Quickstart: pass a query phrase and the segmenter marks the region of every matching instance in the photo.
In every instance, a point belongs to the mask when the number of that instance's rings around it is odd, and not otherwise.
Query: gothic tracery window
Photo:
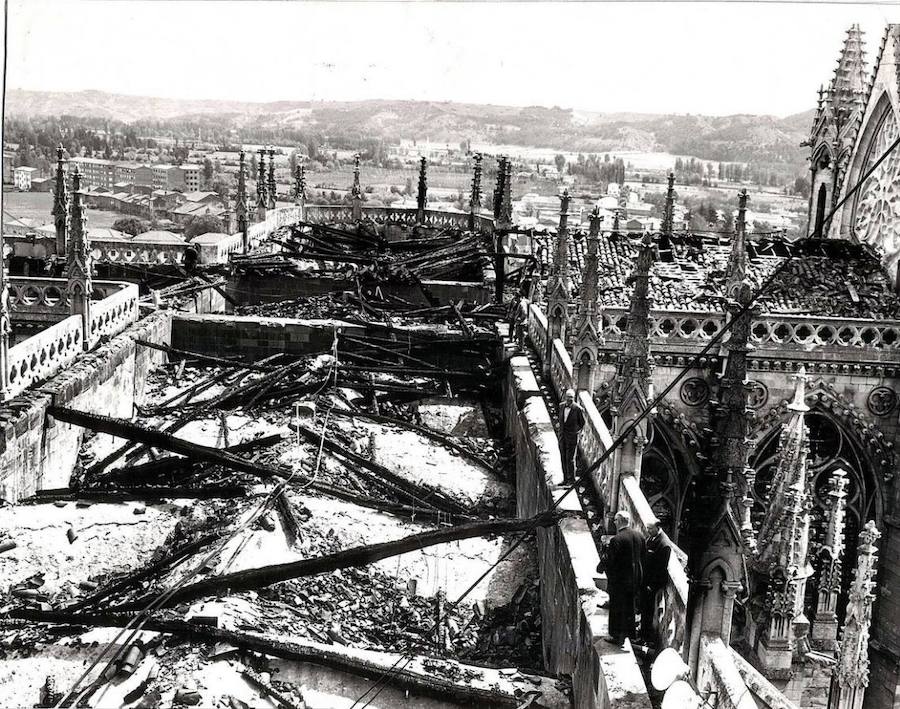
[[[872,244],[887,254],[893,254],[900,250],[900,153],[894,150],[880,165],[862,187],[857,198],[853,222],[855,235],[860,242]],[[888,103],[868,149],[860,171],[860,177],[866,173],[898,137],[898,124],[892,106]]]

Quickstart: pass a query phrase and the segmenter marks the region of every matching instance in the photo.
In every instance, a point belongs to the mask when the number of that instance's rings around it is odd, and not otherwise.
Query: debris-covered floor
[[[356,363],[367,357],[386,366],[362,373],[340,352],[291,359],[278,355],[248,367],[180,360],[153,371],[134,423],[250,462],[245,470],[192,456],[186,457],[100,433],[86,434],[70,494],[38,499],[0,514],[0,583],[10,617],[1,627],[0,706],[55,704],[74,686],[85,706],[167,707],[173,704],[230,707],[518,706],[537,693],[536,706],[568,706],[566,685],[541,676],[539,593],[533,543],[526,541],[504,558],[520,534],[497,534],[439,543],[373,560],[338,561],[326,571],[308,570],[303,562],[340,557],[342,550],[368,550],[418,535],[452,530],[455,526],[514,517],[513,465],[505,445],[489,364],[478,347],[471,348],[473,363],[449,382],[420,351],[417,374],[385,365],[414,359],[373,341],[355,349]],[[53,625],[32,622],[43,616],[55,615]]]

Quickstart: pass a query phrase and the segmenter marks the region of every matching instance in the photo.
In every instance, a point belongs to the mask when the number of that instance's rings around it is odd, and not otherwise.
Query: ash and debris
[[[793,258],[783,273],[779,274],[758,302],[764,313],[808,315],[847,318],[900,319],[900,300],[887,277],[877,255],[864,246],[836,240],[789,240],[773,237],[747,240],[748,278],[756,289],[788,258]],[[651,266],[650,288],[655,308],[664,309],[721,312],[725,301],[725,275],[731,250],[730,236],[715,237],[675,233],[664,243],[657,243],[659,256]],[[629,278],[633,273],[641,238],[605,233],[600,236],[598,247],[599,276],[598,287],[602,305],[612,308],[627,308],[631,289]],[[573,280],[579,288],[587,250],[586,239],[579,233],[569,241]]]
[[[307,558],[441,528],[421,510],[405,516],[353,503],[353,494],[374,502],[397,503],[392,491],[359,465],[363,460],[408,482],[416,491],[459,507],[471,518],[510,516],[514,511],[512,453],[500,436],[500,411],[487,394],[490,369],[480,364],[450,387],[443,376],[341,372],[330,354],[293,361],[283,356],[266,363],[285,375],[275,383],[269,373],[177,362],[157,368],[146,381],[147,398],[132,421],[216,449],[250,444],[241,454],[250,460],[290,474],[288,506],[298,526],[293,540],[277,508],[268,511],[207,560],[212,545],[87,605],[86,615],[128,607],[164,591],[190,574],[193,580]],[[150,620],[185,624],[203,623],[280,642],[285,638],[382,660],[402,651],[413,654],[420,674],[507,692],[520,698],[539,690],[539,706],[565,706],[569,686],[538,676],[542,662],[538,579],[533,547],[527,542],[501,563],[459,607],[451,602],[513,543],[502,537],[436,545],[360,568],[352,567],[241,592],[223,590],[202,600],[155,611]],[[274,481],[134,445],[107,467],[97,465],[123,442],[107,435],[85,435],[70,495],[21,506],[2,519],[0,543],[13,542],[0,556],[1,612],[68,610],[207,535],[232,532],[274,486]],[[102,662],[80,687],[92,689],[86,706],[164,707],[168,706],[275,707],[271,689],[300,706],[350,706],[337,692],[319,692],[307,670],[305,685],[280,680],[277,675],[301,675],[300,664],[186,635],[143,631],[110,669]],[[57,701],[118,629],[3,621],[0,625],[0,705]],[[321,433],[356,459],[320,450],[316,439],[298,435],[298,428]],[[436,314],[448,336],[462,336],[453,312]],[[319,489],[327,485],[350,492],[350,499],[334,499]],[[486,362],[485,349],[475,345],[468,352],[474,362]],[[303,419],[296,419],[293,405],[304,402]],[[270,688],[262,690],[248,668]],[[318,307],[313,298],[301,307]]]

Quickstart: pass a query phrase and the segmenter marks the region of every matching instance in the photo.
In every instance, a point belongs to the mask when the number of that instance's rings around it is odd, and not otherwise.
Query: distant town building
[[[14,169],[14,184],[19,191],[30,191],[31,187],[32,179],[38,177],[38,170],[35,168],[22,166]]]

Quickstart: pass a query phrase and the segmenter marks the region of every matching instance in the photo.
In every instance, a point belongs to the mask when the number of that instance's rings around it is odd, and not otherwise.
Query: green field
[[[17,218],[29,218],[43,221],[45,223],[52,223],[51,209],[53,197],[51,193],[43,192],[21,192],[14,191],[3,193],[3,218],[7,219],[7,215]],[[89,227],[111,227],[114,222],[125,215],[116,212],[87,209],[86,213]]]

